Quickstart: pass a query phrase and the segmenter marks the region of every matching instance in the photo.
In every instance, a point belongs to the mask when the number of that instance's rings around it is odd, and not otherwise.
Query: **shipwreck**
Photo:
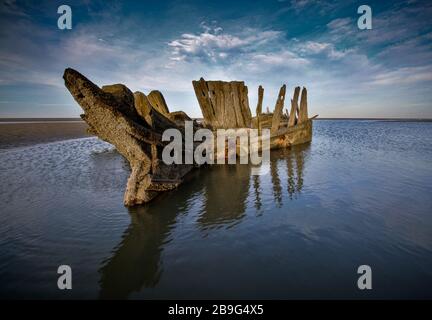
[[[295,87],[289,110],[283,112],[285,104],[286,86],[281,87],[272,113],[262,111],[264,89],[260,85],[258,89],[258,100],[256,108],[256,116],[252,118],[248,96],[248,88],[243,81],[206,81],[202,78],[192,83],[203,117],[202,121],[193,120],[183,111],[170,112],[162,93],[156,90],[147,95],[139,91],[132,93],[124,84],[116,84],[99,87],[75,70],[68,68],[64,73],[65,86],[84,111],[81,117],[88,125],[90,133],[114,145],[118,152],[128,160],[131,170],[124,197],[124,205],[129,206],[142,204],[150,201],[163,192],[175,189],[183,182],[186,175],[199,164],[166,164],[162,159],[162,150],[169,143],[162,140],[163,131],[173,128],[185,133],[185,121],[193,121],[193,130],[204,128],[213,130],[242,128],[257,129],[259,133],[264,129],[270,129],[270,149],[283,148],[312,141],[312,118],[308,118],[307,88]]]

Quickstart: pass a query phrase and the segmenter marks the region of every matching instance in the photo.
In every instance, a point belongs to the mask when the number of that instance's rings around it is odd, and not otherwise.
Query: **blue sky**
[[[133,91],[139,90],[146,93],[157,88],[163,93],[171,111],[183,110],[193,117],[200,117],[201,113],[190,81],[203,77],[208,80],[244,80],[248,86],[251,109],[255,109],[258,84],[265,86],[264,106],[273,109],[279,87],[285,83],[290,91],[297,85],[308,87],[310,113],[318,114],[322,117],[375,117],[432,118],[432,3],[428,1],[329,1],[323,0],[207,1],[24,1],[5,0],[0,2],[0,117],[78,117],[81,110],[63,86],[62,72],[67,66],[77,69],[97,84],[124,83]],[[363,4],[370,5],[373,13],[373,30],[359,30],[357,26],[357,8]],[[58,30],[57,25],[57,9],[63,3],[72,7],[73,30]]]

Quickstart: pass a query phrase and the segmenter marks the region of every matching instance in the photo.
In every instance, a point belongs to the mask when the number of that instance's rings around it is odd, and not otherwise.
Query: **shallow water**
[[[0,151],[0,298],[343,298],[432,298],[432,123],[365,121],[315,121],[313,143],[291,149],[272,152],[269,175],[252,176],[249,165],[217,166],[196,171],[188,182],[175,191],[162,196],[147,206],[128,209],[122,205],[123,191],[129,172],[128,165],[110,145],[93,138],[78,139]],[[73,273],[73,290],[57,290],[57,267],[63,264],[71,265]],[[373,272],[373,290],[360,291],[357,287],[357,267],[364,264],[370,265]]]

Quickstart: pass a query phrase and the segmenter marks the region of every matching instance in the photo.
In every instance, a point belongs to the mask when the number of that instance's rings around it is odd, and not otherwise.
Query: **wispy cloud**
[[[326,25],[329,30],[330,34],[341,34],[345,36],[352,34],[354,30],[355,32],[355,27],[356,25],[354,19],[353,19],[349,17],[344,17],[346,18],[338,18],[331,21]]]
[[[420,82],[428,81],[432,81],[432,65],[426,65],[428,66],[414,67],[407,67],[381,73],[376,75],[370,84],[385,85],[394,86],[410,84],[414,84]]]
[[[280,37],[282,33],[274,30],[264,31],[253,29],[248,29],[237,35],[225,33],[221,27],[210,28],[204,23],[204,31],[198,34],[182,34],[179,39],[175,39],[168,43],[172,50],[172,55],[171,59],[175,61],[197,58],[214,62],[227,59],[233,55],[254,50],[258,50],[260,46],[264,45]]]
[[[297,50],[304,55],[313,55],[324,54],[327,58],[334,59],[339,59],[343,58],[349,54],[356,51],[353,49],[337,50],[333,44],[328,42],[307,41],[297,45]]]
[[[306,59],[299,56],[293,52],[288,50],[283,50],[275,52],[256,54],[252,55],[251,58],[252,62],[257,64],[257,68],[261,68],[265,65],[280,67],[286,66],[284,67],[299,68],[309,64],[310,62]]]

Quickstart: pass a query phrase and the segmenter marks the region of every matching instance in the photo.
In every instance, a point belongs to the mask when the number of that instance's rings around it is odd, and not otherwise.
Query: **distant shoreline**
[[[0,121],[0,150],[33,145],[41,143],[46,143],[64,140],[82,138],[91,136],[86,131],[88,127],[84,121],[68,121],[62,120],[40,121],[35,121],[34,119],[25,121],[15,119],[7,121]]]
[[[33,123],[54,122],[85,122],[80,118],[0,118],[0,123]],[[432,122],[432,118],[327,118],[319,117],[312,120],[348,120],[357,121],[384,121],[405,122]],[[192,118],[195,120],[203,120],[203,118]]]
[[[0,118],[0,123],[27,123],[31,122],[35,123],[50,122],[85,122],[80,118]]]

